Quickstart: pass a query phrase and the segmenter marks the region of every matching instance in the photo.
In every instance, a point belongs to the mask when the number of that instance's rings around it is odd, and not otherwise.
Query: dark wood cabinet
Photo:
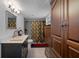
[[[27,57],[28,49],[28,45],[26,41],[22,44],[18,43],[5,43],[1,44],[1,57],[4,58],[26,58]]]
[[[52,41],[52,48],[51,48],[53,52],[51,53],[53,53],[58,57],[62,57],[63,55],[63,28],[61,24],[61,22],[63,22],[64,21],[63,16],[63,7],[62,9],[63,5],[63,0],[62,1],[60,0],[55,0],[54,2],[53,0],[54,6],[52,5],[54,7],[51,8],[52,20],[51,19],[52,23],[52,27],[51,25],[52,29],[51,35]]]
[[[79,0],[51,0],[51,49],[50,47],[51,54],[49,51],[50,55],[52,55],[54,57],[61,57],[66,58],[64,57],[68,58],[66,57],[71,58],[75,58],[79,57],[79,9],[78,4],[79,6]]]
[[[45,27],[44,25],[44,33],[46,44],[47,42],[49,46],[50,44],[51,40],[50,42],[51,37],[50,39],[51,35],[51,26],[50,25],[46,25]]]
[[[51,42],[51,25],[48,25],[44,26],[44,32],[45,40],[48,45],[48,47],[46,47],[45,52],[46,56],[49,57],[52,57],[52,55],[50,56],[50,52]]]

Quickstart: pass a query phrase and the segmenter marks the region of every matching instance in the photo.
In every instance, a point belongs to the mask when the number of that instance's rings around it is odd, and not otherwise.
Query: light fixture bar
[[[11,9],[11,11],[15,13],[20,14],[21,12],[19,9],[15,8],[15,7],[11,1],[11,0],[8,1],[9,7],[7,8]]]

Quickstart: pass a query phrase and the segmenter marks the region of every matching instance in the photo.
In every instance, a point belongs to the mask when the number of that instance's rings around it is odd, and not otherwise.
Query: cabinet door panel
[[[67,41],[68,45],[68,51],[67,49],[68,53],[68,57],[73,58],[77,58],[78,57],[79,59],[79,6],[78,8],[79,4],[79,0],[69,0],[69,40]]]
[[[52,36],[51,34],[52,38],[51,36],[52,41],[52,45],[51,43],[52,47],[52,51],[54,51],[51,53],[56,53],[54,54],[58,57],[63,57],[63,50],[62,52],[63,46],[63,41],[62,43],[63,39],[63,32],[62,34],[63,30],[62,32],[62,26],[61,26],[63,19],[64,21],[63,16],[63,0],[55,0],[56,3],[55,4],[53,8],[52,9],[51,16],[52,14],[52,27],[51,25],[52,29],[51,27],[52,31],[51,29],[52,33],[51,32]],[[62,49],[61,50],[61,48],[62,48]]]
[[[45,35],[45,39],[49,46],[50,44],[51,46],[51,26],[46,26],[44,27]]]
[[[79,41],[79,0],[69,0],[69,39],[77,41]]]
[[[52,11],[52,15],[53,17],[52,21],[53,25],[52,24],[53,30],[53,34],[60,36],[61,36],[61,31],[60,33],[61,29],[60,24],[61,24],[60,13],[60,0],[57,0],[56,4]]]
[[[69,50],[69,57],[72,58],[79,58],[79,51],[71,47],[70,46],[68,52]]]
[[[57,40],[54,38],[53,41],[53,47],[54,51],[57,51],[55,52],[57,56],[60,56],[61,54],[61,42]]]
[[[79,59],[79,43],[69,40],[67,41],[68,47],[68,57],[73,58],[77,58],[78,57]]]

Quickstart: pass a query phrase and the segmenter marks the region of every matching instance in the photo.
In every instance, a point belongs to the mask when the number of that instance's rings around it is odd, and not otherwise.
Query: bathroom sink
[[[16,37],[14,37],[9,40],[11,41],[22,41],[24,39],[22,37],[18,36]]]
[[[12,39],[9,41],[22,41],[22,39]]]

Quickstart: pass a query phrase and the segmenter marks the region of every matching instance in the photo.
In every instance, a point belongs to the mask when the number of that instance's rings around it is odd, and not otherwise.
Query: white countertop
[[[0,43],[23,43],[28,37],[28,35],[21,35],[23,36],[18,36],[10,38],[6,40],[2,40]]]

